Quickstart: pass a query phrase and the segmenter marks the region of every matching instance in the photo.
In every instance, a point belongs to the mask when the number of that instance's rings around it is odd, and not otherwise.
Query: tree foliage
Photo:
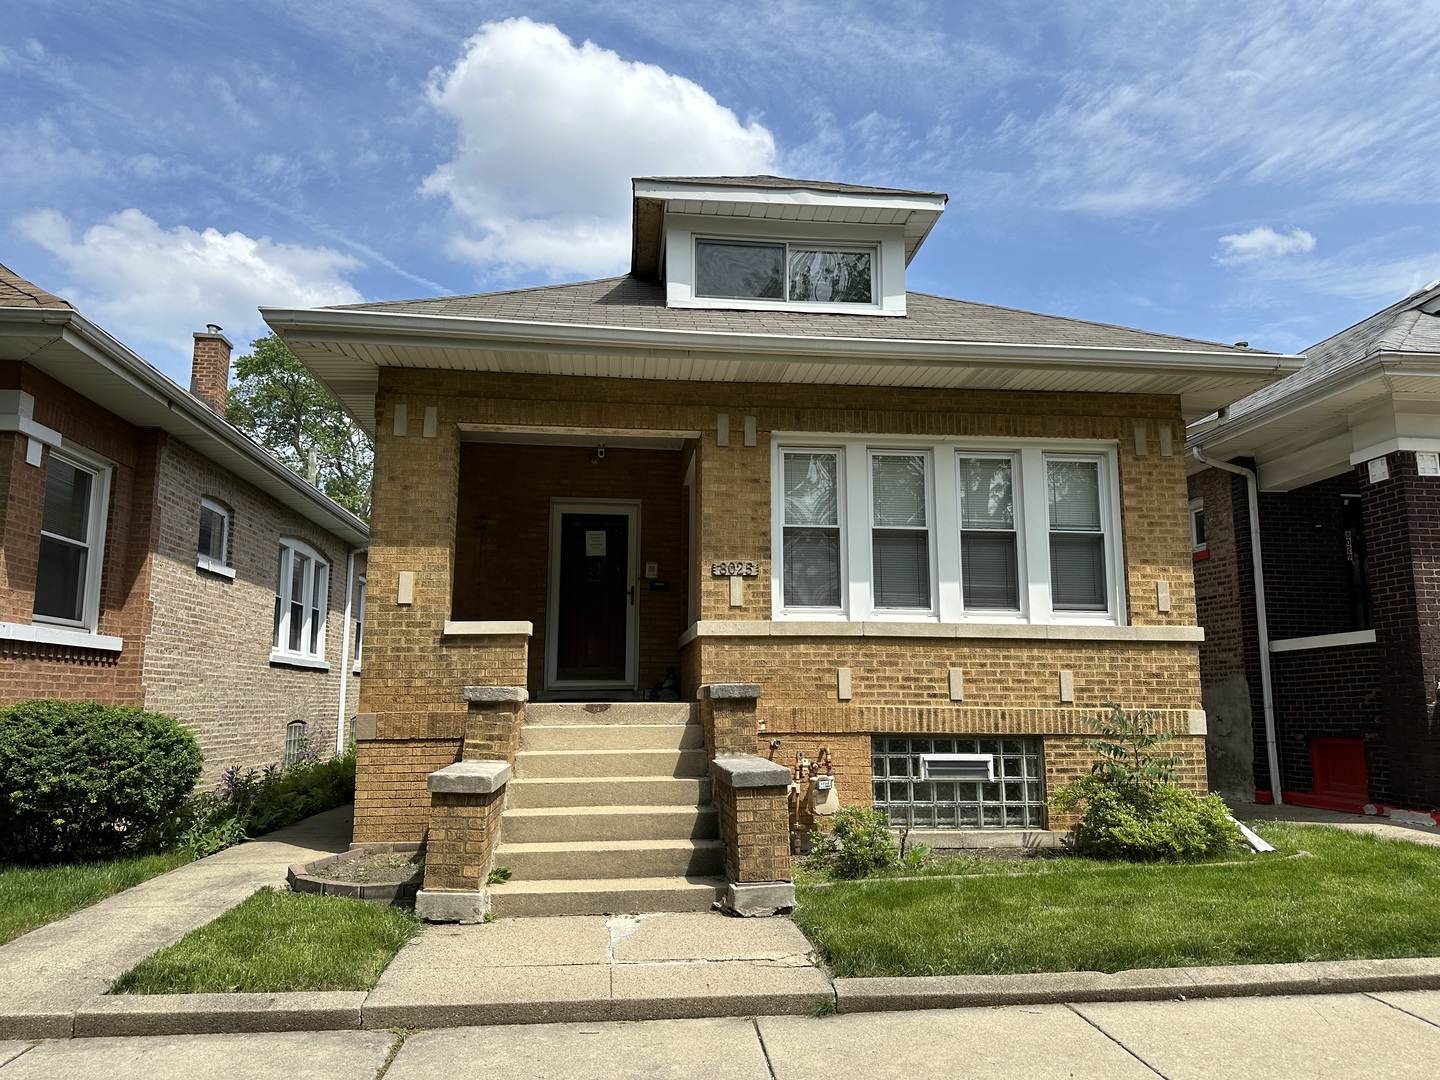
[[[315,380],[283,342],[272,334],[252,341],[251,352],[235,359],[235,383],[229,388],[226,418],[267,448],[292,471],[306,478],[331,498],[361,518],[369,520],[372,450],[366,436],[353,424],[327,390]]]

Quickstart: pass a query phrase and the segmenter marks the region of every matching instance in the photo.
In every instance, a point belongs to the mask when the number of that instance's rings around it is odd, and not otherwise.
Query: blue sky
[[[1085,4],[644,0],[510,3],[385,0],[113,3],[41,0],[0,8],[0,262],[61,295],[178,380],[188,381],[189,332],[216,321],[242,346],[261,332],[257,304],[312,305],[490,290],[623,273],[628,263],[629,176],[755,171],[946,191],[950,206],[910,270],[910,289],[1258,347],[1295,352],[1440,276],[1440,1],[1135,3],[1131,0],[1086,0]]]

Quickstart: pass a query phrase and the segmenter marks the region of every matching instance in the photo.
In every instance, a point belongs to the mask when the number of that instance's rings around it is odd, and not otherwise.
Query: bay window
[[[278,560],[271,662],[324,667],[326,617],[328,606],[329,565],[317,552],[301,542],[287,539],[280,542]]]
[[[895,436],[877,440],[849,438],[811,446],[801,434],[777,436],[774,474],[773,609],[774,618],[954,622],[1125,623],[1116,456],[1113,444],[1054,440],[959,440]]]

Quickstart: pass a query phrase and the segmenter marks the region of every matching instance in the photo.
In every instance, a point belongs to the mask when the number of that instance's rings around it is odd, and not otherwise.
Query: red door
[[[1369,802],[1367,771],[1363,740],[1350,738],[1314,738],[1311,743],[1314,784],[1313,793],[1317,801],[1337,809],[1351,809]]]
[[[556,679],[562,682],[623,682],[627,679],[628,608],[633,599],[629,571],[629,518],[625,515],[561,513],[559,543],[559,593],[557,607]]]

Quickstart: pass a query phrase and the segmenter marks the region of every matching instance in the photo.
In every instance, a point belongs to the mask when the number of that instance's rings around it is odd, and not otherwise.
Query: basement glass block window
[[[886,812],[893,826],[924,828],[974,827],[979,828],[1045,828],[1045,797],[1043,786],[1041,739],[1029,738],[911,737],[875,736],[872,741],[873,799],[875,807]],[[924,780],[922,757],[932,754],[990,754],[994,761],[994,782]]]

